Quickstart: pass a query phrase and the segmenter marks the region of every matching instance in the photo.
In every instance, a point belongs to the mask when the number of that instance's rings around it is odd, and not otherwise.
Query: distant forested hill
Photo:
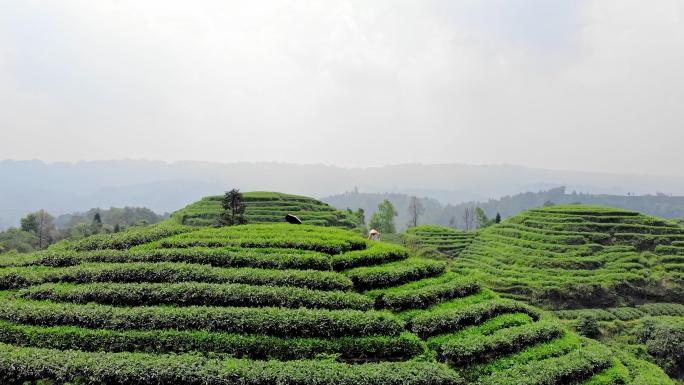
[[[558,186],[566,186],[569,191],[575,190],[595,194],[625,195],[663,192],[667,194],[684,195],[684,177],[674,177],[647,175],[626,175],[535,169],[512,165],[414,164],[392,165],[381,167],[347,168],[325,165],[301,165],[272,162],[268,163],[221,163],[186,161],[171,163],[156,161],[128,160],[64,162],[48,163],[36,160],[0,160],[0,230],[19,224],[19,219],[34,211],[44,209],[56,216],[87,210],[92,207],[147,207],[158,213],[175,211],[206,196],[219,194],[236,187],[243,191],[280,191],[291,194],[318,197],[328,196],[344,191],[362,191],[368,193],[390,192],[434,199],[442,204],[481,201],[524,192],[546,190]],[[526,204],[501,215],[512,215],[532,206]],[[350,203],[339,205],[343,207],[357,205]],[[488,213],[503,209],[487,209]],[[406,221],[400,218],[401,226]]]
[[[474,207],[481,207],[489,217],[494,217],[498,212],[504,219],[516,215],[528,209],[550,205],[575,204],[608,206],[636,211],[648,215],[668,219],[680,218],[684,216],[684,196],[669,196],[662,194],[637,196],[633,195],[626,196],[616,195],[597,195],[573,191],[569,193],[562,186],[543,191],[520,193],[486,201],[471,201],[454,205],[450,204],[444,205],[433,199],[422,197],[421,201],[425,209],[425,214],[420,218],[419,223],[427,223],[448,226],[453,218],[459,229],[464,229],[463,213],[465,208]],[[398,231],[405,229],[408,218],[409,195],[401,194],[375,194],[351,192],[322,198],[322,201],[341,209],[348,208],[354,209],[363,208],[368,219],[377,209],[377,205],[385,199],[389,199],[393,204],[399,213],[396,223]]]

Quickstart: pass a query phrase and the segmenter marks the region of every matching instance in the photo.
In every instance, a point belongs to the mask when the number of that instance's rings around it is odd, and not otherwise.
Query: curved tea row
[[[135,383],[246,384],[339,384],[519,384],[523,372],[526,383],[630,383],[645,375],[653,383],[670,383],[660,370],[565,330],[556,319],[525,304],[500,297],[481,287],[475,279],[446,271],[445,262],[413,257],[402,247],[363,239],[360,235],[336,228],[284,225],[243,225],[221,229],[176,227],[166,230],[154,229],[147,235],[124,233],[58,245],[48,250],[0,263],[0,384],[47,379],[56,383],[121,384]]]
[[[475,275],[489,286],[511,298],[552,305],[561,308],[614,307],[623,302],[635,304],[652,301],[681,301],[684,254],[684,229],[672,222],[645,216],[635,212],[610,208],[578,205],[533,209],[484,230],[476,238],[459,256],[452,267],[461,273]]]
[[[312,198],[301,196],[272,192],[248,192],[243,194],[246,208],[245,217],[249,223],[276,223],[283,222],[286,214],[296,215],[305,224],[323,226],[330,226],[351,229],[359,227],[354,218],[347,212],[338,210],[327,204]],[[189,205],[173,214],[172,218],[181,224],[195,226],[211,226],[216,224],[223,210],[221,202],[223,196],[208,196],[199,201]]]

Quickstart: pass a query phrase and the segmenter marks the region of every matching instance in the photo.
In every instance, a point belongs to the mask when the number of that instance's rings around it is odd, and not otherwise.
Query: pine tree
[[[231,226],[235,225],[246,224],[247,222],[246,218],[244,218],[244,214],[246,206],[245,205],[243,196],[238,189],[233,189],[226,192],[222,200],[222,204],[224,211],[219,221],[220,226]]]

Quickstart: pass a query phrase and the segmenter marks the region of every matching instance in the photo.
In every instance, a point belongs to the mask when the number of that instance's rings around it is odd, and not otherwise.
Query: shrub
[[[295,269],[332,270],[330,257],[322,253],[290,249],[276,249],[272,248],[254,249],[193,247],[182,249],[161,249],[120,251],[116,250],[109,250],[82,252],[46,252],[40,254],[40,260],[33,264],[57,267],[71,266],[89,262],[115,263],[134,262],[180,262],[206,264],[218,267],[247,267],[271,269]]]
[[[435,335],[454,332],[467,326],[476,325],[503,314],[521,312],[529,315],[536,321],[540,316],[538,311],[522,303],[514,301],[502,299],[498,299],[474,304],[466,307],[460,308],[440,310],[432,312],[428,312],[418,315],[411,319],[409,325],[411,330],[422,338],[427,338]]]
[[[525,385],[546,385],[575,383],[591,377],[595,373],[602,371],[610,365],[613,353],[609,348],[599,345],[593,345],[588,347],[576,350],[564,356],[550,358],[494,373],[488,379],[478,381],[478,384],[501,385],[510,385],[519,384],[521,379],[525,379]]]
[[[562,327],[553,321],[540,321],[540,322],[507,328],[496,331],[492,334],[487,336],[475,335],[447,340],[438,351],[438,357],[455,365],[462,365],[520,351],[527,347],[552,340],[561,337],[563,333]]]
[[[195,355],[153,355],[138,353],[90,353],[71,350],[63,351],[49,349],[21,348],[0,344],[0,383],[17,383],[44,379],[53,380],[59,383],[76,382],[83,384],[123,384],[144,383],[167,384],[229,384],[256,385],[269,384],[290,385],[315,384],[402,385],[408,383],[419,383],[435,385],[453,385],[462,383],[459,376],[444,365],[422,362],[385,363],[353,365],[322,361],[292,361],[288,362],[206,358]]]
[[[369,336],[378,335],[397,336],[404,330],[401,322],[389,313],[372,311],[308,309],[209,307],[140,307],[124,308],[92,304],[83,305],[77,304],[26,301],[10,298],[0,297],[0,319],[16,323],[39,326],[72,326],[93,329],[129,330],[137,329],[142,330],[164,329],[187,330],[204,330],[210,332],[262,334],[280,337],[319,337],[328,338],[348,336]]]
[[[138,283],[134,284],[104,283],[85,284],[81,285],[48,283],[19,291],[19,295],[27,299],[77,303],[84,304],[93,302],[107,305],[122,306],[147,306],[164,305],[197,306],[240,306],[249,307],[278,306],[288,308],[316,308],[337,310],[343,309],[367,310],[373,308],[373,300],[359,294],[336,291],[320,291],[291,287],[256,286],[240,284],[218,284],[186,282],[168,284],[164,283]]]
[[[332,257],[333,270],[339,271],[362,266],[368,266],[403,260],[409,258],[409,251],[405,248],[397,245],[380,242],[374,242],[365,250],[360,250],[343,253]]]
[[[98,282],[141,283],[174,283],[190,281],[212,283],[233,283],[276,286],[291,286],[319,290],[350,290],[353,286],[351,279],[337,273],[311,270],[287,270],[240,268],[219,268],[208,265],[163,262],[157,263],[89,263],[61,268],[55,268],[36,266],[0,269],[0,289],[14,289],[52,282],[92,283]]]
[[[578,318],[575,324],[575,329],[579,334],[590,338],[594,338],[598,337],[601,333],[598,323],[597,319],[590,315],[582,314]]]
[[[395,262],[377,266],[367,267],[361,267],[341,272],[351,279],[356,289],[362,291],[399,285],[424,278],[431,277],[441,274],[445,271],[446,265],[444,262],[414,258],[410,258],[405,261]]]
[[[85,329],[76,327],[41,327],[21,325],[0,321],[0,342],[26,347],[53,348],[65,350],[76,349],[84,351],[129,352],[140,352],[161,354],[170,353],[199,352],[210,354],[226,353],[236,357],[254,359],[276,359],[281,360],[312,359],[321,354],[339,354],[342,359],[358,360],[371,359],[405,360],[423,353],[425,347],[418,337],[410,333],[403,333],[397,336],[342,337],[329,339],[319,338],[281,338],[264,335],[213,333],[204,331],[155,330],[147,331],[130,330],[126,331]]]
[[[151,228],[144,228],[134,229],[124,232],[112,234],[102,234],[94,235],[72,243],[66,247],[68,250],[77,251],[86,251],[110,249],[121,250],[126,250],[132,247],[161,239],[167,237],[195,230],[193,228],[184,226],[158,226]]]
[[[375,309],[391,309],[397,311],[412,309],[425,309],[435,304],[470,295],[477,293],[480,289],[479,283],[471,278],[464,278],[448,274],[445,278],[440,277],[427,279],[395,287],[390,289],[373,291],[365,294],[375,298]]]

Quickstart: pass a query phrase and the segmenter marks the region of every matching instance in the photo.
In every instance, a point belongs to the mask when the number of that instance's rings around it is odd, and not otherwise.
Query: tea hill
[[[323,226],[331,226],[351,229],[359,227],[352,215],[347,212],[339,210],[327,204],[312,198],[288,194],[269,192],[248,192],[243,194],[246,207],[245,216],[249,223],[276,223],[283,222],[285,215],[289,214],[297,216],[305,224]],[[224,209],[221,204],[222,196],[208,196],[199,201],[189,205],[173,214],[172,218],[180,224],[194,226],[215,226]]]
[[[172,219],[154,227],[91,237],[75,242],[58,244],[45,251],[0,260],[0,383],[159,384],[665,384],[673,383],[657,366],[567,330],[558,318],[517,300],[501,298],[471,275],[447,271],[447,262],[417,257],[401,246],[367,240],[354,231],[314,225],[256,224],[219,228],[181,225],[191,220],[212,220],[189,209],[215,201],[209,198],[176,213]],[[251,218],[269,215],[254,210]],[[461,255],[473,247],[477,239]]]

